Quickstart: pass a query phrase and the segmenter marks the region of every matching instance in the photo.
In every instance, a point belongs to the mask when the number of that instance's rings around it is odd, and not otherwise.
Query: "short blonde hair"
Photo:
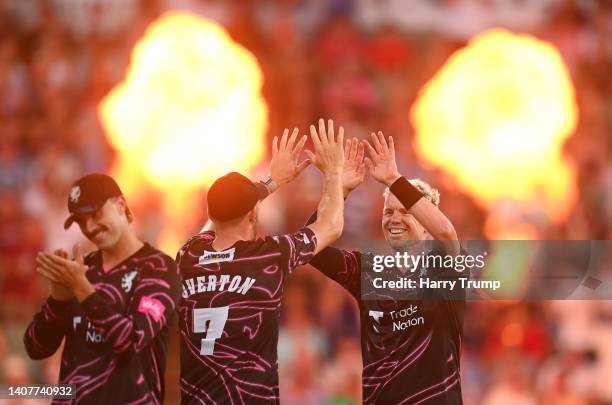
[[[434,205],[438,208],[440,201],[440,192],[434,188],[426,182],[420,179],[416,178],[417,179],[410,179],[409,182],[421,192],[424,196],[426,198]],[[383,193],[384,198],[387,198],[390,193],[389,187],[386,187]]]

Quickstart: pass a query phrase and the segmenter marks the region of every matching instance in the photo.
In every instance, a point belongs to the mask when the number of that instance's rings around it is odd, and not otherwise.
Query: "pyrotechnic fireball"
[[[119,154],[113,171],[130,199],[143,193],[147,183],[159,189],[167,198],[164,202],[167,222],[179,223],[185,216],[201,218],[203,214],[198,203],[202,199],[193,197],[218,177],[230,171],[248,172],[262,159],[265,132],[267,128],[267,108],[261,94],[262,75],[254,56],[232,40],[220,25],[186,12],[168,12],[152,23],[133,49],[130,65],[124,81],[116,86],[101,103],[99,112],[109,140]],[[161,246],[170,252],[179,245],[181,236],[167,230],[162,237]]]
[[[553,45],[528,35],[519,35],[498,29],[485,32],[472,39],[467,46],[454,53],[434,77],[425,85],[411,111],[411,119],[416,131],[415,148],[424,162],[444,170],[454,182],[486,208],[490,208],[500,201],[507,200],[530,206],[537,205],[547,212],[552,220],[561,221],[568,213],[576,199],[575,172],[572,164],[563,154],[563,144],[575,129],[578,116],[573,86],[567,69],[559,53]]]

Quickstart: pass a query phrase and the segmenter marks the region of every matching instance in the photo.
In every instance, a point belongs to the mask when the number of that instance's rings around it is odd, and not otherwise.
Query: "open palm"
[[[289,130],[285,129],[279,143],[279,139],[275,136],[273,140],[272,151],[272,158],[270,164],[270,176],[279,186],[288,183],[297,177],[311,162],[307,159],[298,164],[298,162],[302,149],[307,139],[306,135],[302,136],[299,142],[297,139],[299,131],[296,127],[289,137]]]
[[[345,143],[345,163],[342,175],[342,181],[344,194],[345,198],[351,191],[357,187],[364,181],[366,172],[365,168],[364,159],[365,151],[364,144],[360,143],[355,137],[351,139],[347,139]]]
[[[369,171],[373,178],[380,182],[389,186],[401,176],[398,171],[395,156],[395,152],[393,139],[390,135],[387,142],[383,134],[380,130],[377,134],[373,133],[371,135],[373,146],[368,142],[364,141],[370,157],[366,157],[365,161]]]

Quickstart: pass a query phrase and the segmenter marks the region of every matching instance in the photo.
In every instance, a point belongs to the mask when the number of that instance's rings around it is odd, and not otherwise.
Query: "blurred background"
[[[77,228],[63,231],[69,185],[85,172],[102,171],[115,175],[125,192],[140,236],[174,256],[179,245],[206,222],[205,189],[216,176],[238,169],[254,179],[266,173],[272,138],[288,126],[304,131],[319,117],[332,118],[350,135],[363,139],[377,129],[395,137],[399,170],[408,177],[420,177],[441,191],[441,209],[452,221],[460,238],[612,239],[612,1],[602,0],[288,0],[280,1],[150,0],[1,0],[0,15],[0,383],[56,383],[59,355],[39,363],[28,360],[21,342],[23,332],[49,291],[34,269],[35,252],[84,242]],[[463,393],[466,404],[612,404],[612,304],[606,301],[545,301],[468,303],[462,352]],[[286,287],[279,350],[281,396],[286,404],[361,403],[359,325],[355,302],[338,286],[307,266],[298,270]],[[320,193],[320,175],[311,167],[300,178],[265,200],[260,215],[262,235],[298,230],[316,208]],[[356,248],[361,240],[381,238],[382,186],[369,179],[347,199],[345,233],[338,245]],[[478,57],[475,37],[496,27],[523,34],[554,51],[546,62],[519,43],[519,53]],[[178,402],[178,346],[176,330],[171,338],[166,403]],[[179,9],[207,20],[205,24],[188,19],[147,31],[166,11]],[[161,46],[149,38],[183,30],[187,31]],[[485,120],[492,115],[487,105],[505,125],[496,126]],[[502,40],[487,49],[507,50]],[[453,80],[442,80],[432,86],[441,71]],[[537,99],[529,115],[520,109]],[[496,85],[502,93],[487,99]],[[530,83],[523,94],[519,83]],[[496,167],[505,158],[513,163]],[[199,47],[210,37],[212,45]],[[190,44],[189,37],[203,40]]]

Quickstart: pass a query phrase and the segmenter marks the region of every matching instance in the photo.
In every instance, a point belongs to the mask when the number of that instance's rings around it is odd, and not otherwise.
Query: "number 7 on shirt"
[[[215,341],[222,336],[223,330],[228,317],[229,306],[223,306],[225,307],[209,308],[197,308],[193,310],[193,319],[194,333],[206,333],[205,337],[201,340],[201,344],[200,355],[212,355],[214,350]]]

